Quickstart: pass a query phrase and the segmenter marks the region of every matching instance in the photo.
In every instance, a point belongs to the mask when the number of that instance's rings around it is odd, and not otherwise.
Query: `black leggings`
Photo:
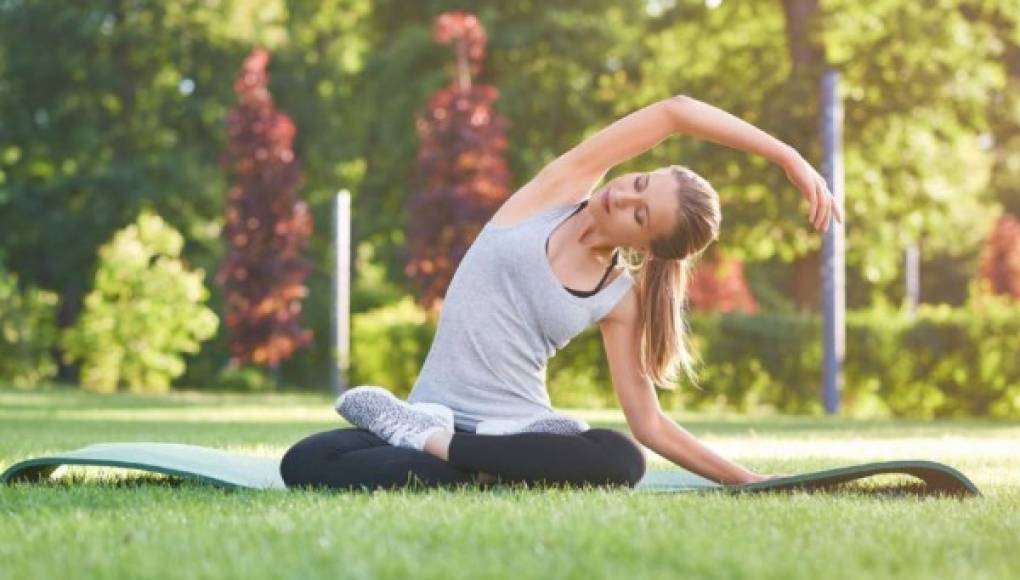
[[[546,484],[574,486],[593,485],[613,485],[634,486],[645,473],[645,461],[641,449],[626,435],[609,429],[593,429],[574,435],[527,433],[504,435],[479,435],[471,433],[454,433],[450,446],[448,462],[416,450],[392,446],[367,430],[347,428],[317,433],[299,441],[286,452],[281,462],[281,474],[288,487],[310,486],[343,489],[374,488],[397,488],[415,485],[438,487],[474,483],[478,473],[491,474],[503,483]]]

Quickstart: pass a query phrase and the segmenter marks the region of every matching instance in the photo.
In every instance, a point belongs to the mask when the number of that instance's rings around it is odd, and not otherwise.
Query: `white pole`
[[[911,244],[906,248],[905,257],[905,273],[906,271],[905,289],[907,308],[908,312],[913,314],[916,310],[920,300],[920,257],[919,246],[916,244]]]
[[[336,194],[333,225],[334,251],[334,270],[332,278],[333,294],[333,311],[331,319],[333,331],[333,366],[331,374],[333,392],[337,395],[348,387],[348,375],[350,360],[350,294],[351,214],[351,198],[349,190],[341,190]]]

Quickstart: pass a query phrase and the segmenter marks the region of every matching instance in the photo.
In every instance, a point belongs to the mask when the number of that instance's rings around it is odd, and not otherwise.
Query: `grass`
[[[759,471],[785,473],[877,460],[917,458],[946,462],[967,474],[986,495],[976,500],[876,496],[858,493],[751,496],[635,494],[623,491],[495,490],[350,493],[226,491],[198,484],[116,470],[76,468],[61,482],[0,488],[0,578],[48,578],[60,575],[108,578],[390,578],[512,577],[517,578],[744,578],[1016,578],[1020,561],[1020,424],[994,421],[858,421],[800,417],[677,416],[679,422],[722,453]],[[328,398],[309,395],[246,396],[179,393],[169,396],[95,396],[73,391],[30,393],[0,391],[0,469],[28,457],[104,441],[174,441],[277,456],[301,436],[338,425]],[[576,412],[595,425],[624,428],[618,412]],[[669,467],[660,459],[652,458],[653,468]]]

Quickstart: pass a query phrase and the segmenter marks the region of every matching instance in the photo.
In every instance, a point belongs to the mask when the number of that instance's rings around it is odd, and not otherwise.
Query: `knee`
[[[310,435],[297,442],[286,451],[280,463],[280,474],[287,487],[320,485],[324,473],[328,472],[331,465],[343,456],[346,452],[376,445],[382,443],[366,431],[354,429],[335,429]]]
[[[604,450],[606,473],[606,478],[609,483],[634,487],[644,475],[646,470],[646,463],[643,451],[633,439],[627,435],[618,431],[607,429],[592,429],[581,434],[599,444]]]
[[[313,450],[313,445],[309,444],[308,438],[295,444],[288,449],[281,460],[280,467],[280,475],[287,487],[293,487],[311,484],[307,476],[307,471],[306,467],[312,459],[311,453]]]

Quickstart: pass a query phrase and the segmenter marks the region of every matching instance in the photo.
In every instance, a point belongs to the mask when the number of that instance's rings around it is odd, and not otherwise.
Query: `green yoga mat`
[[[0,482],[37,481],[48,478],[64,465],[102,466],[135,469],[191,479],[231,488],[286,489],[279,473],[279,459],[244,455],[199,446],[169,443],[102,443],[55,455],[29,459],[13,465],[0,475]],[[912,460],[862,464],[790,476],[749,485],[724,486],[686,471],[678,470],[649,472],[637,485],[637,491],[661,492],[718,491],[744,493],[795,490],[835,490],[842,484],[882,474],[905,474],[920,480],[912,488],[912,493],[963,496],[979,496],[980,492],[968,478],[954,468],[936,462]]]

